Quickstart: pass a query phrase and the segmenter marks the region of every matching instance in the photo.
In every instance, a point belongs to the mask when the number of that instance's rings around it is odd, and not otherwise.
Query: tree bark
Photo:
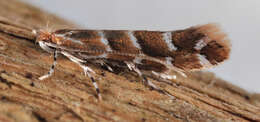
[[[74,24],[34,7],[15,0],[1,0],[0,3],[0,121],[27,121],[39,121],[43,122],[48,121],[260,121],[260,105],[259,94],[251,94],[240,88],[225,81],[215,77],[213,73],[205,72],[198,72],[188,73],[188,79],[178,75],[176,80],[163,81],[155,78],[150,78],[154,83],[174,96],[176,99],[172,99],[166,95],[150,89],[144,86],[139,78],[133,73],[126,71],[117,74],[109,72],[97,66],[90,66],[98,73],[95,77],[100,87],[103,100],[99,101],[96,97],[96,93],[89,78],[84,76],[80,67],[62,56],[58,60],[58,64],[52,77],[42,81],[38,80],[39,77],[47,73],[53,61],[51,56],[35,44],[35,36],[32,32],[33,29],[45,29],[48,22],[49,27],[54,30],[60,28],[76,28]]]

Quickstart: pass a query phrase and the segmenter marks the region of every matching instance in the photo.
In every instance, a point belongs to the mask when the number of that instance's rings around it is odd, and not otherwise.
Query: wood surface
[[[38,80],[39,77],[47,73],[53,61],[52,56],[48,53],[42,50],[35,42],[35,36],[32,32],[33,29],[50,29],[54,30],[60,28],[76,28],[75,24],[70,22],[32,6],[16,0],[1,0],[0,3],[0,122],[34,122],[59,121],[63,122],[92,121],[117,121],[121,122],[128,121],[138,121],[142,122],[147,121],[209,121],[207,122],[216,121],[243,121],[260,121],[260,95],[250,93],[217,77],[213,73],[207,72],[198,72],[188,73],[188,79],[177,74],[177,80],[162,80],[154,78],[148,78],[154,83],[174,96],[174,100],[158,91],[151,90],[144,85],[135,73],[125,70],[115,73],[110,72],[100,67],[89,65],[98,73],[95,76],[100,87],[103,101],[99,101],[96,97],[96,93],[91,83],[89,78],[84,76],[81,68],[61,55],[58,59],[58,64],[52,77],[42,81]]]

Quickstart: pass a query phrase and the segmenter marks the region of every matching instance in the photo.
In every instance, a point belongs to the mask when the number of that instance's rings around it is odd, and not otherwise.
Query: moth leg
[[[111,68],[108,64],[104,63],[103,65],[106,66],[109,71],[114,72],[113,68]]]
[[[39,80],[43,80],[53,75],[56,63],[57,63],[58,52],[56,49],[54,52],[53,60],[54,60],[52,65],[48,73],[47,74],[40,77],[39,76]]]
[[[98,98],[98,99],[102,100],[102,97],[100,93],[100,90],[97,83],[96,82],[96,81],[91,74],[91,73],[95,74],[95,73],[92,69],[87,66],[83,65],[85,64],[79,63],[78,63],[83,70],[85,75],[86,76],[87,76],[91,79],[92,83],[95,88]]]
[[[61,53],[67,57],[72,61],[79,65],[83,70],[85,75],[86,76],[87,76],[91,79],[93,86],[94,86],[97,93],[98,99],[102,100],[101,94],[100,93],[100,89],[99,89],[98,85],[95,80],[91,74],[91,73],[95,74],[94,70],[93,70],[89,67],[83,64],[83,63],[87,62],[86,61],[79,59],[76,57],[66,52],[62,51]]]
[[[99,61],[95,61],[97,62],[103,66],[105,66],[110,72],[114,72],[113,68],[109,66],[106,62],[102,60],[97,60]]]
[[[145,77],[142,73],[135,65],[135,64],[128,62],[126,62],[126,66],[127,65],[129,69],[134,71],[141,77],[142,77],[144,84],[147,85],[153,89],[160,89],[158,87]]]
[[[125,62],[129,69],[135,71],[143,80],[144,84],[151,88],[151,89],[155,90],[159,92],[167,95],[173,99],[175,99],[173,98],[175,97],[170,94],[161,89],[154,84],[149,80],[148,80],[146,76],[144,75],[143,74],[136,66],[135,64],[129,62]]]
[[[175,75],[170,75],[163,73],[159,73],[152,71],[152,75],[153,74],[160,78],[165,79],[172,80],[170,79],[175,79],[178,77]]]

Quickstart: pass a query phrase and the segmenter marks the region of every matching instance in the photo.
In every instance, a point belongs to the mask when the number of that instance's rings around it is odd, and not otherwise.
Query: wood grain
[[[38,77],[48,72],[49,68],[52,63],[52,58],[49,54],[45,52],[34,42],[35,36],[32,32],[32,29],[41,29],[46,28],[47,22],[52,29],[68,27],[75,28],[74,24],[34,7],[15,0],[1,0],[0,3],[0,121],[20,122],[21,121],[43,122],[48,121],[120,121],[198,121],[260,121],[260,105],[259,94],[251,94],[242,89],[223,80],[216,78],[214,74],[207,72],[199,72],[189,73],[189,78],[184,78],[178,75],[176,80],[168,81],[164,81],[154,78],[150,78],[153,82],[174,96],[176,99],[171,99],[167,96],[156,91],[151,90],[142,84],[140,78],[136,77],[136,74],[126,71],[115,74],[107,71],[99,67],[91,66],[97,73],[96,78],[100,87],[103,101],[97,100],[95,91],[89,79],[83,75],[82,70],[75,64],[71,62],[64,57],[60,56],[58,60],[58,64],[53,77],[39,82]]]

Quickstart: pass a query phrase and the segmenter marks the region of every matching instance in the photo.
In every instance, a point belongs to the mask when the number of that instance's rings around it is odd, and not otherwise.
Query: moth
[[[200,25],[181,30],[169,31],[159,31],[137,30],[91,30],[69,29],[60,29],[52,32],[44,31],[46,30],[33,31],[36,35],[36,41],[42,49],[48,52],[53,53],[54,61],[48,73],[38,79],[42,80],[49,77],[53,74],[56,63],[57,55],[61,54],[77,64],[83,69],[85,74],[90,78],[96,90],[98,97],[101,99],[100,91],[96,82],[93,77],[94,71],[88,66],[85,64],[92,63],[98,63],[107,66],[112,71],[114,70],[109,66],[115,64],[119,66],[124,66],[137,73],[147,85],[155,89],[159,89],[154,84],[147,79],[143,73],[145,71],[151,72],[160,76],[167,76],[167,72],[173,70],[185,75],[185,72],[190,71],[194,71],[212,67],[217,65],[228,59],[230,52],[230,42],[225,33],[221,31],[217,24],[206,24],[204,25]]]

